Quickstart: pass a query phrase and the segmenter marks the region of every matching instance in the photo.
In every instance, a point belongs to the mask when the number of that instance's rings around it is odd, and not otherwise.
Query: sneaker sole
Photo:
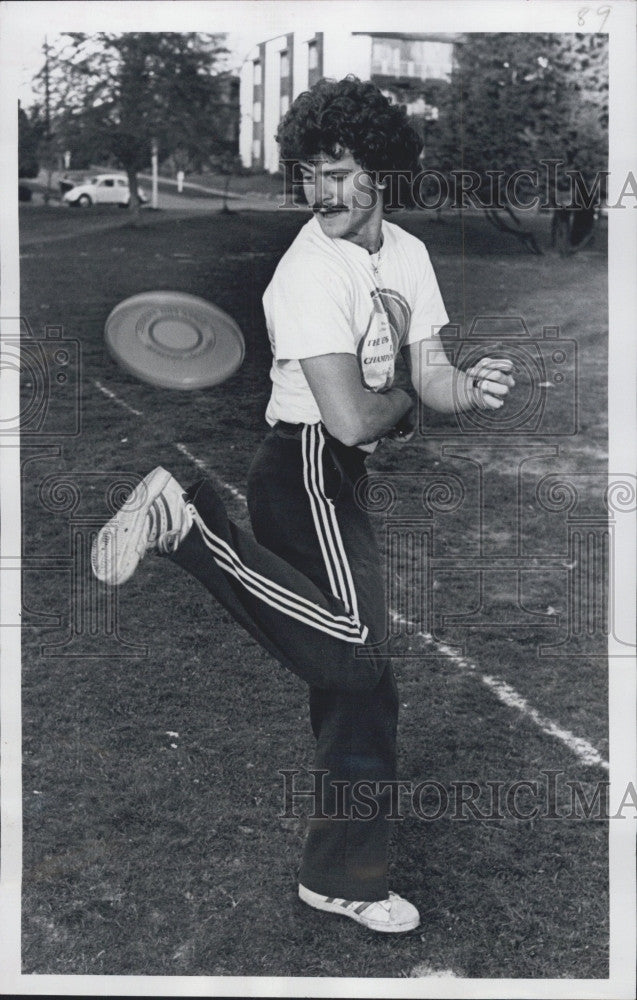
[[[364,912],[360,914],[337,903],[331,903],[299,883],[298,897],[308,905],[313,908],[324,912],[328,912],[347,917],[376,932],[387,933],[403,933],[417,928],[421,922],[419,916],[399,924],[395,923],[391,925],[374,921],[366,918]]]
[[[144,527],[149,508],[171,478],[171,474],[161,467],[157,467],[142,480],[114,517],[101,529],[93,543],[91,553],[91,564],[94,575],[101,581],[112,586],[123,584],[133,575],[143,554],[137,551],[137,544]],[[110,546],[107,541],[109,537],[115,537],[117,541],[116,547]]]

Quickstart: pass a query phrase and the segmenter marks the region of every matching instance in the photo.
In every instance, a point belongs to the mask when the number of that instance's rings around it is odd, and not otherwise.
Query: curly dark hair
[[[403,109],[391,103],[374,84],[351,75],[339,81],[323,78],[310,90],[302,93],[297,97],[280,123],[276,135],[288,179],[296,162],[309,160],[321,154],[337,160],[347,150],[363,169],[381,178],[384,173],[402,171],[416,174],[419,169],[419,156],[423,143]]]

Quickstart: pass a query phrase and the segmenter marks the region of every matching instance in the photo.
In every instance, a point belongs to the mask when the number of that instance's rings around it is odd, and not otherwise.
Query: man
[[[163,552],[195,576],[269,652],[309,684],[311,725],[317,741],[315,767],[325,772],[319,808],[310,821],[300,873],[299,897],[314,908],[346,915],[373,930],[392,933],[411,930],[420,923],[417,908],[388,889],[388,802],[381,783],[396,779],[397,693],[390,662],[379,650],[387,630],[383,576],[370,522],[356,501],[355,486],[365,472],[365,459],[382,438],[410,437],[414,424],[412,395],[394,384],[399,352],[406,354],[414,390],[423,404],[445,412],[474,407],[499,409],[513,384],[509,361],[485,359],[466,374],[448,364],[437,332],[448,320],[426,249],[418,239],[383,220],[383,199],[395,175],[417,174],[420,144],[405,115],[371,84],[349,78],[338,82],[325,80],[297,98],[282,122],[277,135],[283,160],[300,168],[304,191],[313,214],[280,262],[263,300],[273,355],[272,393],[265,417],[271,428],[248,473],[248,502],[254,538],[232,524],[210,482],[202,481],[186,491],[163,469],[153,470],[99,535],[92,554],[95,574],[110,584],[124,583],[147,550]],[[365,783],[371,805],[368,819],[357,818],[352,811],[352,789]],[[336,818],[336,781],[343,790],[346,819]]]

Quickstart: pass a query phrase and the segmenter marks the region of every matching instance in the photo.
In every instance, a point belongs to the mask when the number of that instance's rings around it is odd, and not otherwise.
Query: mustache
[[[342,204],[327,205],[323,205],[319,203],[314,203],[312,206],[312,210],[314,213],[322,211],[348,211],[348,207]]]

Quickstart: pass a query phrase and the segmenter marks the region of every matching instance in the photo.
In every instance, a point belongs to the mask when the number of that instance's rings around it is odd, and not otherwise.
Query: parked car
[[[96,204],[114,204],[124,207],[128,207],[130,200],[130,192],[127,176],[119,174],[101,174],[92,177],[79,185],[74,186],[63,194],[64,202],[74,206],[87,207]],[[144,193],[138,187],[138,196],[142,205],[148,201]]]

